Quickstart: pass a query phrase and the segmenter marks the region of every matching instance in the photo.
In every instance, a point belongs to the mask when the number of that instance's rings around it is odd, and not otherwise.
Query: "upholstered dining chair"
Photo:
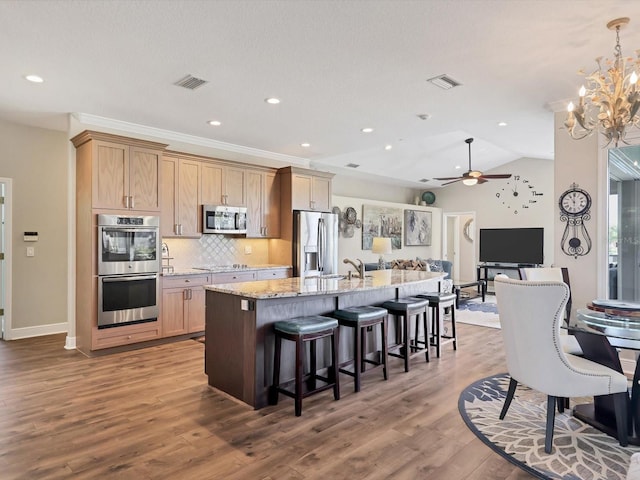
[[[545,438],[545,453],[551,453],[556,403],[560,407],[562,398],[605,395],[613,395],[618,439],[621,446],[628,445],[627,416],[628,405],[627,380],[623,374],[605,366],[578,356],[566,354],[560,346],[560,328],[569,294],[569,287],[562,281],[535,281],[511,279],[499,274],[495,279],[495,291],[508,369],[511,379],[500,418],[504,418],[512,401],[518,382],[547,395],[547,412]]]
[[[542,267],[540,268],[520,268],[519,272],[521,280],[545,281],[549,280],[556,281],[563,281],[569,288],[569,297],[565,309],[565,314],[564,321],[568,324],[571,313],[572,302],[570,290],[571,288],[569,278],[568,268],[564,267]],[[583,355],[582,349],[574,335],[561,335],[560,341],[565,352],[576,355]]]

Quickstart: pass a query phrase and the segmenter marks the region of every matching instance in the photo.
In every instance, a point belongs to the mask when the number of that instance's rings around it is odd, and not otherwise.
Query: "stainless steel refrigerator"
[[[293,275],[299,277],[338,274],[338,215],[331,213],[325,213],[310,211],[294,211],[293,248]]]

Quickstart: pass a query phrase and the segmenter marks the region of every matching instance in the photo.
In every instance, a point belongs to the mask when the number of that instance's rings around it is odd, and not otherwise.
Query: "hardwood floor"
[[[434,357],[429,365],[421,357],[412,359],[410,373],[404,373],[401,359],[390,359],[390,378],[383,382],[381,370],[363,377],[362,392],[354,394],[352,378],[341,374],[341,400],[335,402],[330,390],[304,400],[302,417],[294,417],[293,400],[281,395],[279,404],[256,411],[208,387],[203,370],[204,344],[191,340],[95,358],[63,349],[64,335],[59,335],[0,343],[0,479],[228,479],[427,479],[434,480],[525,479],[534,478],[491,451],[464,424],[456,408],[460,391],[473,381],[493,373],[506,371],[499,330],[460,324],[457,353],[447,344],[440,359]]]

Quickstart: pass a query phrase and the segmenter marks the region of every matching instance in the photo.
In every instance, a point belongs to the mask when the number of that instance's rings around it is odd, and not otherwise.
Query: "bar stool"
[[[323,316],[308,316],[275,322],[275,345],[273,383],[269,392],[269,404],[277,405],[279,392],[294,399],[296,416],[300,416],[302,412],[302,399],[333,387],[335,400],[339,400],[338,355],[339,325],[336,319]],[[294,391],[287,389],[291,381],[280,384],[281,343],[283,339],[294,341],[296,345]],[[328,377],[324,377],[317,374],[316,363],[316,340],[329,336],[331,337],[332,364],[328,370]],[[304,342],[310,342],[310,366],[308,374],[303,375]],[[324,383],[319,386],[315,385],[318,379]]]
[[[356,306],[334,311],[333,316],[338,319],[339,324],[343,326],[354,328],[353,345],[354,358],[339,365],[342,367],[353,363],[353,371],[340,368],[339,371],[346,374],[354,377],[354,391],[359,393],[361,386],[361,374],[365,372],[367,363],[377,366],[382,366],[384,380],[388,380],[387,361],[387,325],[388,311],[384,308],[372,306]],[[366,359],[366,329],[376,325],[381,325],[382,351],[379,361]]]
[[[400,348],[400,353],[388,351],[388,355],[404,359],[404,366],[405,372],[409,372],[409,359],[414,356],[424,351],[425,353],[426,362],[429,362],[428,336],[429,332],[426,309],[429,300],[415,297],[407,297],[394,300],[385,301],[381,306],[388,310],[389,314],[394,315],[396,319],[396,344],[392,348]],[[409,328],[410,318],[415,315],[416,317],[416,324],[418,324],[420,319],[421,314],[423,319],[425,342],[419,342],[417,338],[410,340]],[[397,321],[399,318],[404,319],[401,326]],[[418,343],[424,343],[424,348],[420,347]],[[402,330],[402,337],[399,335]]]
[[[455,311],[456,293],[431,292],[427,292],[429,293],[417,295],[417,297],[426,299],[428,300],[431,311],[433,325],[432,330],[432,344],[436,346],[436,354],[439,359],[442,345],[451,342],[453,343],[453,349],[457,351],[456,332]],[[451,308],[452,335],[448,336],[442,333],[443,327],[443,318],[440,314],[440,308]]]

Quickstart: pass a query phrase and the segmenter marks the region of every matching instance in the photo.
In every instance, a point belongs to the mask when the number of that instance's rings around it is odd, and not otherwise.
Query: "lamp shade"
[[[386,254],[392,254],[392,249],[391,238],[385,237],[374,237],[372,244],[372,253],[381,255]]]

